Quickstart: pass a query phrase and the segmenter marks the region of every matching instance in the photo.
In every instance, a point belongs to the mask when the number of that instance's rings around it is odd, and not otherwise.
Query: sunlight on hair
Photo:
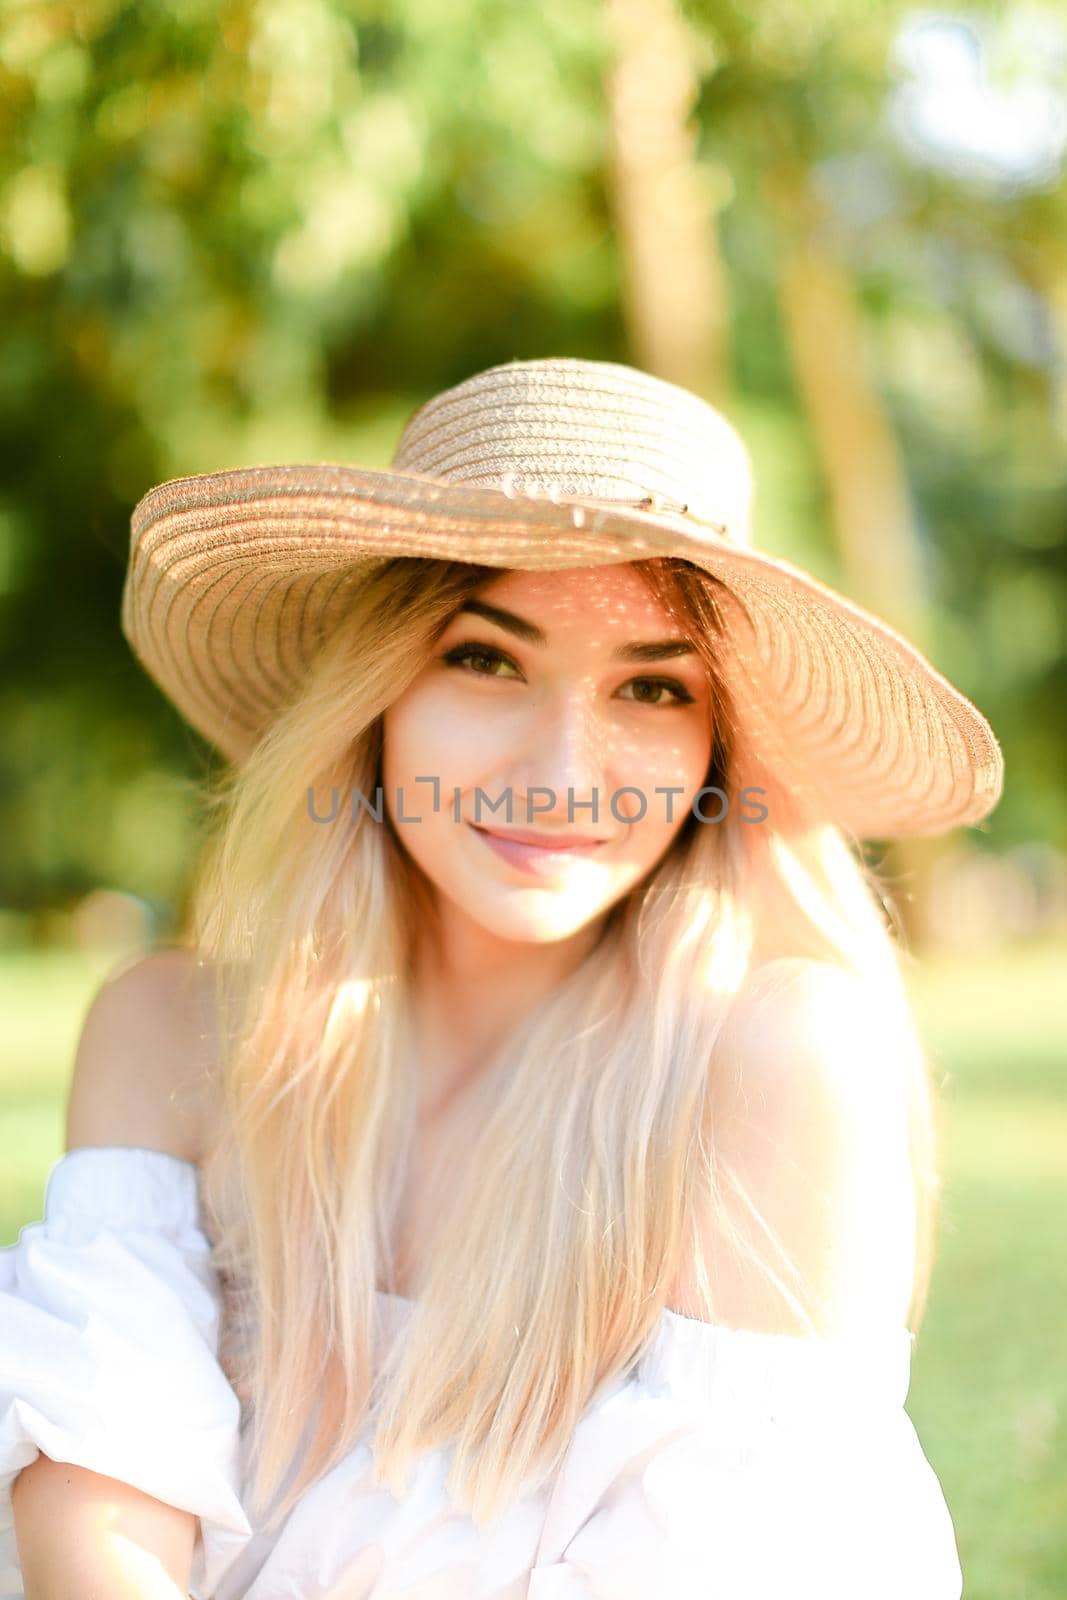
[[[683,1258],[695,1250],[696,1316],[717,1320],[715,1284],[701,1253],[699,1221],[714,1218],[722,1237],[745,1249],[737,1220],[754,1209],[708,1116],[710,1088],[724,1067],[717,1046],[731,1008],[758,968],[780,956],[811,958],[860,975],[883,1000],[872,1026],[897,1028],[902,1047],[889,1056],[890,1091],[910,1108],[919,1221],[928,1247],[936,1185],[929,1090],[876,880],[839,831],[784,805],[756,826],[738,818],[741,787],[759,785],[772,803],[779,791],[735,713],[721,663],[728,654],[721,586],[683,561],[634,563],[697,639],[713,692],[715,741],[707,780],[732,800],[720,824],[687,821],[651,874],[610,909],[602,936],[576,971],[522,1021],[471,1096],[472,1146],[448,1179],[406,1331],[379,1352],[377,1285],[394,1283],[393,1234],[415,1127],[414,1074],[405,1070],[411,1000],[409,955],[427,900],[395,833],[363,812],[348,826],[314,826],[305,815],[307,790],[373,793],[381,765],[381,715],[420,671],[453,610],[498,570],[422,558],[395,558],[365,578],[298,695],[211,801],[216,824],[195,883],[189,937],[218,968],[225,1120],[204,1163],[204,1194],[217,1220],[219,1265],[233,1277],[246,1337],[229,1355],[235,1388],[255,1401],[253,1494],[268,1525],[277,1525],[307,1487],[341,1459],[369,1420],[378,1480],[399,1493],[423,1450],[454,1442],[449,1490],[482,1526],[555,1468],[598,1387],[626,1369],[649,1343]],[[753,1265],[811,1332],[803,1288],[760,1253]],[[913,1322],[925,1303],[926,1265],[916,1278]],[[303,1445],[300,1474],[284,1482]]]

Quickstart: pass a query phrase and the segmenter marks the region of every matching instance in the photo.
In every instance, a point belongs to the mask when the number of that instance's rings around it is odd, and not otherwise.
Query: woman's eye
[[[660,695],[665,692],[675,697],[673,700],[664,700],[650,697],[642,692],[635,696],[636,703],[648,705],[660,706],[692,703],[695,697],[677,680],[650,678],[639,678],[630,681],[624,688],[633,688],[641,691],[651,691],[652,696]]]
[[[504,677],[521,674],[515,663],[508,657],[493,647],[469,643],[454,646],[441,657],[445,664],[484,677]],[[652,706],[666,706],[692,703],[695,697],[678,680],[645,677],[632,680],[622,688],[637,691],[633,697],[634,703]]]
[[[457,646],[445,653],[442,659],[449,665],[455,665],[480,676],[499,676],[506,675],[492,670],[496,667],[514,668],[515,664],[507,657],[493,648],[479,645],[466,644]],[[464,665],[469,662],[477,663],[473,665]]]

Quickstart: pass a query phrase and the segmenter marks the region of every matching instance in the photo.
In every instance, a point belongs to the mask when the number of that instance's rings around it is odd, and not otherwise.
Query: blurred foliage
[[[161,478],[256,462],[335,459],[385,465],[406,414],[430,393],[498,360],[556,354],[630,359],[611,189],[604,85],[612,44],[595,0],[548,0],[534,11],[503,0],[173,0],[144,7],[101,0],[6,5],[0,30],[0,758],[0,903],[58,905],[104,882],[166,902],[178,893],[196,820],[195,781],[210,753],[140,671],[117,627],[131,508]],[[894,128],[892,108],[910,90],[896,42],[908,9],[884,0],[779,0],[769,8],[684,0],[699,93],[699,163],[728,270],[735,416],[757,459],[756,540],[835,579],[824,494],[786,353],[777,298],[776,254],[789,217],[773,213],[774,176],[802,162],[833,209],[833,240],[861,296],[871,369],[903,442],[928,573],[936,663],[988,713],[1004,745],[1010,785],[985,842],[1067,838],[1057,736],[1067,677],[1065,301],[1063,183],[980,184],[920,160]]]

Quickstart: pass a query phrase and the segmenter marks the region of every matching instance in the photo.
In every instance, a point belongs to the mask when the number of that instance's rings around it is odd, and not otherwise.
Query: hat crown
[[[508,362],[483,371],[430,399],[407,420],[391,464],[395,471],[541,498],[588,500],[631,507],[712,525],[733,543],[749,544],[752,477],[748,450],[732,425],[709,403],[677,385],[621,364],[571,358]]]

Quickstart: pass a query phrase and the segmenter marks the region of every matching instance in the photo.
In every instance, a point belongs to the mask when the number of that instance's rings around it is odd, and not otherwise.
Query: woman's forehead
[[[550,631],[554,620],[560,625],[568,619],[586,618],[607,623],[639,620],[667,622],[671,615],[632,561],[604,566],[571,568],[551,571],[528,571],[508,569],[477,588],[476,597],[519,613]]]

